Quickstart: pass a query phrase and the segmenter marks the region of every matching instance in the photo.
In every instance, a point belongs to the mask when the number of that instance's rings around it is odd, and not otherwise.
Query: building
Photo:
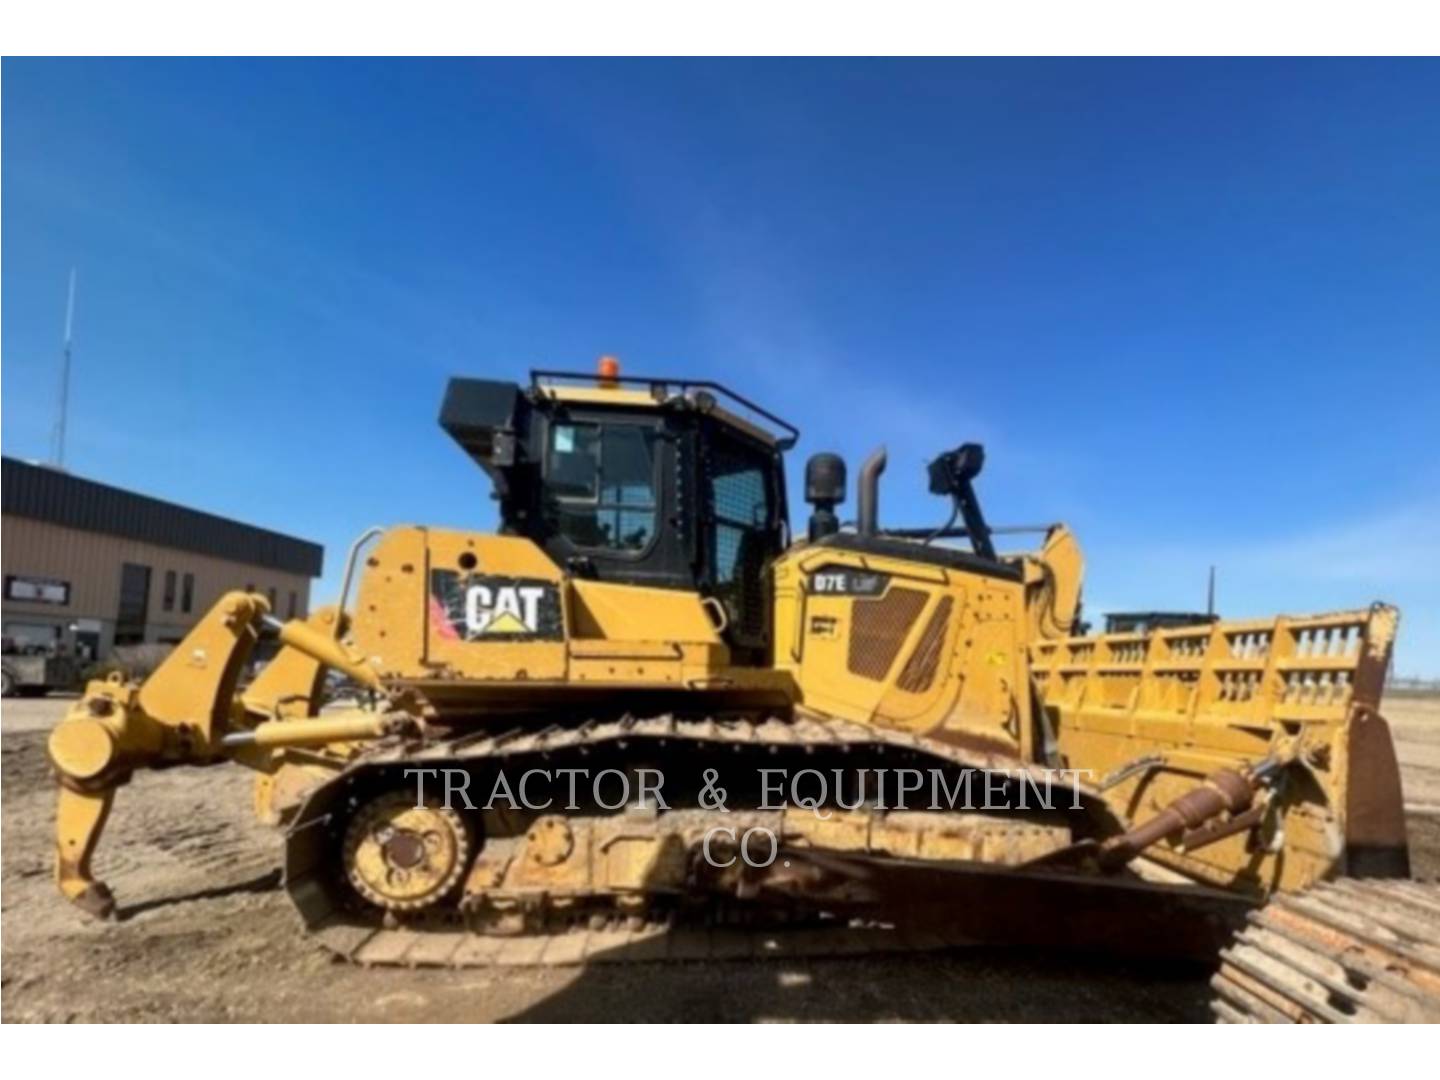
[[[4,456],[0,488],[0,531],[3,537],[3,632],[8,648],[42,648],[58,642],[72,645],[85,658],[103,658],[117,645],[177,642],[225,591],[241,588],[266,596],[278,617],[304,616],[308,610],[312,580],[322,573],[323,549],[316,544]]]

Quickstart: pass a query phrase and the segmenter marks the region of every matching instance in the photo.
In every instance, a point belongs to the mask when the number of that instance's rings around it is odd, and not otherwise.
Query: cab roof
[[[743,396],[716,382],[672,377],[626,376],[617,372],[597,374],[537,369],[530,372],[531,387],[535,393],[550,400],[586,405],[660,409],[679,399],[684,399],[708,414],[781,451],[791,449],[801,436],[798,428]]]

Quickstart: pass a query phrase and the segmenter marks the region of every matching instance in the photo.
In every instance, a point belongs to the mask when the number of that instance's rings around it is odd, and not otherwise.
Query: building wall
[[[99,657],[107,656],[113,647],[123,563],[146,565],[151,569],[144,641],[153,642],[178,640],[226,591],[250,587],[267,598],[273,589],[275,614],[282,619],[291,615],[290,598],[294,594],[294,615],[304,616],[309,610],[310,577],[98,533],[83,531],[13,515],[0,515],[0,530],[3,534],[3,574],[68,581],[71,589],[65,606],[3,599],[4,634],[21,636],[13,631],[33,627],[64,627],[84,619],[99,622]],[[194,591],[190,611],[182,610],[184,575],[194,574]],[[164,610],[166,571],[176,573],[172,610]]]

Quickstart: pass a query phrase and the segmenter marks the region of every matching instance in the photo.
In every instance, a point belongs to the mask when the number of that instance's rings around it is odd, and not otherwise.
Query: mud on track
[[[746,961],[470,971],[363,969],[333,962],[305,939],[278,883],[279,835],[252,822],[249,772],[234,766],[141,774],[120,792],[97,859],[97,868],[117,892],[119,922],[95,925],[59,900],[50,880],[54,790],[44,757],[43,739],[68,702],[6,700],[0,732],[0,803],[3,812],[0,1005],[5,1021],[823,1021],[1208,1021],[1208,970],[973,949],[842,959]],[[1411,829],[1418,874],[1440,871],[1440,816],[1414,817]],[[1403,760],[1409,747],[1440,747],[1440,709],[1414,709],[1418,733],[1398,740]]]

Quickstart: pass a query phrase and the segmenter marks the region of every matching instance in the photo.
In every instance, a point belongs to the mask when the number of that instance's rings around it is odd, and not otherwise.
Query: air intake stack
[[[833,453],[817,453],[807,460],[805,474],[805,498],[814,508],[809,520],[808,537],[813,542],[839,531],[840,524],[834,508],[844,501],[847,483],[846,468],[843,458]]]

